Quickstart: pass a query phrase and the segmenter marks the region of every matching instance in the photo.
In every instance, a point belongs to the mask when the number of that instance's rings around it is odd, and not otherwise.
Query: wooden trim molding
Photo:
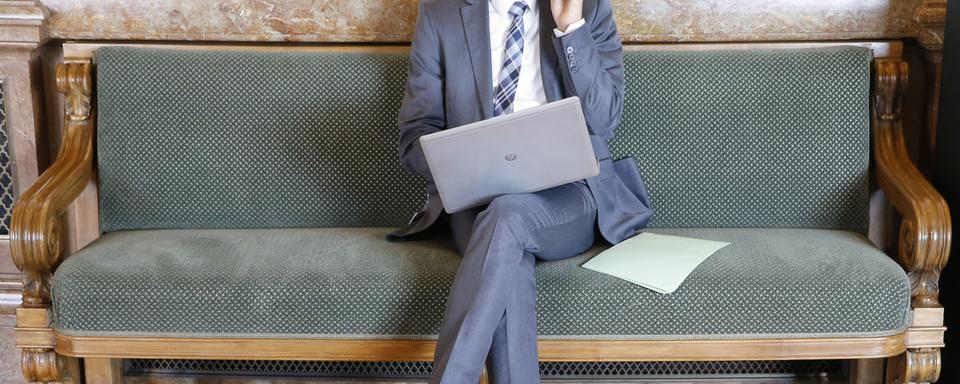
[[[435,340],[371,339],[276,339],[254,338],[186,338],[70,336],[55,332],[57,354],[81,357],[118,358],[227,359],[358,361],[432,361],[435,344]],[[686,340],[542,340],[538,342],[540,361],[682,361],[705,360],[776,360],[873,358],[894,356],[904,352],[907,332],[884,337],[804,339]]]

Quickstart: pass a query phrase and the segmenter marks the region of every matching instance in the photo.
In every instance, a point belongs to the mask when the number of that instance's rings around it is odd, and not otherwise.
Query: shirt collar
[[[510,18],[509,11],[513,4],[516,0],[489,0],[492,7],[501,17],[506,18]],[[527,4],[528,8],[527,13],[531,13],[536,11],[536,6],[537,2],[533,0],[520,0]]]

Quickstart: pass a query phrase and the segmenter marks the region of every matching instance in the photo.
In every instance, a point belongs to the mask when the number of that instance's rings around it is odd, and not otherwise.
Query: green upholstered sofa
[[[443,232],[422,241],[391,243],[383,235],[403,222],[423,203],[423,180],[403,171],[398,161],[396,120],[407,67],[406,49],[359,47],[101,46],[77,44],[58,71],[58,83],[66,98],[64,137],[59,159],[20,200],[14,214],[13,253],[29,280],[18,320],[18,345],[24,349],[25,375],[36,382],[85,376],[88,382],[118,382],[120,358],[314,359],[321,360],[429,360],[447,292],[460,258]],[[949,221],[943,201],[907,160],[900,131],[899,104],[906,78],[896,42],[803,47],[778,46],[684,49],[668,46],[626,48],[626,111],[611,147],[615,157],[635,155],[656,209],[648,231],[732,242],[697,268],[675,293],[663,295],[578,266],[609,245],[599,243],[583,255],[536,266],[541,359],[578,361],[788,359],[872,359],[889,357],[888,378],[926,382],[936,377],[943,330],[935,283],[949,246]],[[888,256],[869,241],[871,184],[880,186],[904,217],[901,255]],[[94,240],[73,254],[57,241],[62,230],[80,238],[91,216],[99,223]],[[70,225],[62,229],[57,218],[80,193]],[[97,194],[80,192],[94,178]]]

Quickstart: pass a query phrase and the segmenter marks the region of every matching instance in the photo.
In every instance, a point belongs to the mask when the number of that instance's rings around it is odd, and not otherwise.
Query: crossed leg
[[[455,240],[463,258],[454,280],[446,305],[435,354],[433,383],[477,383],[485,360],[490,368],[490,380],[495,383],[539,383],[536,338],[536,301],[534,267],[536,259],[553,260],[569,257],[581,252],[593,245],[596,214],[596,205],[585,183],[579,181],[532,193],[506,195],[498,197],[485,207],[461,212],[450,217]]]

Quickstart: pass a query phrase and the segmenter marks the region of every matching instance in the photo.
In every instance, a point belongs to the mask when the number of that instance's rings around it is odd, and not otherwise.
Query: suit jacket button
[[[572,54],[574,50],[573,51],[573,47],[567,47],[566,49],[566,53],[571,54]]]
[[[576,60],[570,60],[569,63],[571,67],[576,67]]]
[[[575,73],[578,72],[578,67],[574,66],[572,67],[571,68],[571,72]]]
[[[568,53],[567,57],[569,60],[573,60],[575,57],[576,56],[572,53]]]

